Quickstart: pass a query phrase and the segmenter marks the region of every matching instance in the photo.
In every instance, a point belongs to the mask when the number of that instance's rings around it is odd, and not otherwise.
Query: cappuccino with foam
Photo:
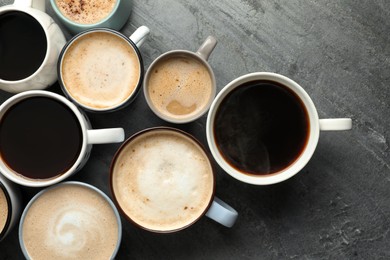
[[[0,233],[1,235],[6,225],[8,218],[8,212],[9,210],[8,205],[8,201],[5,192],[1,186],[0,187]]]
[[[101,110],[114,108],[126,102],[135,92],[141,77],[141,64],[136,51],[132,45],[125,39],[113,32],[102,30],[96,31],[84,34],[72,41],[65,51],[61,59],[60,78],[63,88],[69,96],[81,105],[92,110]]]
[[[113,208],[104,197],[100,193],[89,187],[72,183],[68,183],[43,191],[31,204],[27,209],[21,224],[21,236],[23,247],[30,259],[112,259],[120,241],[119,234],[120,234],[118,220]]]
[[[189,55],[187,56],[172,56],[160,60],[149,69],[148,79],[145,83],[147,86],[147,96],[155,111],[167,117],[182,119],[188,118],[198,114],[208,106],[213,96],[213,84],[211,75],[207,67],[199,61]]]
[[[105,18],[111,13],[114,8],[116,4],[117,0],[56,0],[56,4],[61,13],[67,18],[72,21],[76,23],[85,24],[92,24],[97,23]]]
[[[111,187],[117,203],[127,217],[136,224],[148,230],[158,232],[170,232],[179,230],[192,224],[202,216],[207,210],[213,195],[214,185],[214,177],[212,167],[207,155],[197,142],[185,134],[172,129],[160,128],[146,131],[131,138],[122,146],[115,159],[111,171]]]

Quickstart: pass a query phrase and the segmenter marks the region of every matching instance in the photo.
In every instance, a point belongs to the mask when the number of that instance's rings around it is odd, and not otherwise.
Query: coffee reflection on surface
[[[1,157],[8,167],[24,177],[31,179],[48,179],[64,173],[74,164],[78,157],[81,149],[82,139],[82,134],[80,124],[77,118],[70,109],[60,102],[46,97],[31,97],[33,98],[25,99],[14,105],[5,113],[0,123],[0,151]]]
[[[309,134],[309,123],[308,114],[300,98],[288,88],[278,83],[271,81],[260,80],[246,83],[238,87],[226,96],[217,111],[214,124],[214,134],[216,143],[221,154],[228,163],[239,171],[247,174],[260,175],[276,173],[288,167],[300,156],[306,145]]]
[[[35,73],[41,65],[46,55],[47,44],[45,32],[40,24],[31,16],[23,12],[11,11],[0,15],[0,79],[14,81],[26,78]]]

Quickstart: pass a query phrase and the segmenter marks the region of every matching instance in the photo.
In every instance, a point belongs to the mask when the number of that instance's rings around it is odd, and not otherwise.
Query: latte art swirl
[[[114,212],[110,204],[99,194],[95,191],[86,187],[72,184],[61,185],[47,191],[37,198],[28,210],[23,225],[23,239],[27,252],[32,259],[111,259],[118,242],[118,223]]]
[[[67,257],[74,257],[81,252],[93,247],[95,241],[100,241],[104,239],[104,232],[99,225],[99,220],[102,216],[97,210],[91,207],[79,208],[77,206],[71,205],[58,212],[49,223],[47,227],[46,242],[47,246],[51,248],[55,248],[63,253]]]

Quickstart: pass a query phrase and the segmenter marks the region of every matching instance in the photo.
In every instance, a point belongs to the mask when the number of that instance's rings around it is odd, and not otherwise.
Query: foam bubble
[[[205,210],[208,205],[213,192],[213,178],[212,169],[207,157],[198,145],[188,138],[174,133],[163,132],[149,133],[144,136],[139,137],[122,150],[116,162],[113,174],[113,187],[116,198],[124,211],[137,223],[147,228],[164,231],[177,229],[186,226],[196,220]]]

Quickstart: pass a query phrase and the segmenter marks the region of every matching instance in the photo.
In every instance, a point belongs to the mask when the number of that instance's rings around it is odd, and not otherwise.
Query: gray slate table
[[[214,70],[219,90],[236,77],[254,71],[269,71],[284,74],[301,84],[311,96],[318,109],[320,118],[351,117],[354,125],[352,131],[321,133],[318,147],[311,161],[299,174],[284,183],[263,187],[240,183],[217,167],[217,195],[236,208],[240,215],[236,225],[229,230],[205,218],[186,230],[173,234],[153,234],[135,227],[123,220],[123,239],[117,259],[390,259],[390,118],[390,0],[360,1],[353,0],[307,1],[260,1],[252,0],[188,1],[166,0],[143,1],[135,0],[131,16],[122,32],[129,36],[139,25],[148,25],[152,34],[141,48],[145,69],[160,54],[173,49],[196,50],[208,35],[214,35],[219,41],[209,60]],[[178,126],[166,123],[155,116],[147,106],[142,92],[133,103],[125,109],[107,114],[88,114],[94,128],[122,126],[127,137],[144,128],[163,125],[178,127],[192,134],[206,145],[205,129],[206,115],[192,123]],[[71,179],[93,184],[108,194],[108,171],[111,160],[119,144],[109,145],[96,145],[86,166]],[[18,243],[17,228],[0,245],[0,259],[22,259]],[[40,190],[23,188],[24,204]],[[47,90],[61,93],[60,87],[56,84]],[[0,92],[0,103],[12,95]],[[0,5],[10,4],[13,0],[0,0]],[[48,13],[53,14],[52,8],[48,6]],[[64,30],[68,39],[71,35]]]

